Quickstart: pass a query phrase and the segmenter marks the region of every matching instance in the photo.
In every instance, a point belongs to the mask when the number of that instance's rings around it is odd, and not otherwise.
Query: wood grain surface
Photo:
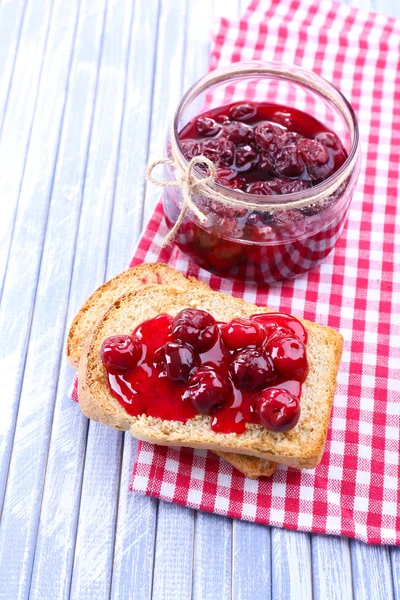
[[[145,185],[144,172],[149,158],[156,158],[162,153],[168,121],[182,93],[208,69],[210,27],[216,16],[237,17],[245,11],[246,0],[2,0],[0,7],[0,389],[0,599],[73,600],[107,599],[162,600],[229,600],[307,599],[322,600],[400,600],[400,548],[371,547],[353,540],[281,530],[202,513],[130,493],[128,489],[137,441],[86,419],[68,397],[73,374],[64,357],[65,331],[78,308],[95,287],[127,267],[143,226],[160,194],[157,189]],[[398,0],[352,0],[352,5],[400,17]]]

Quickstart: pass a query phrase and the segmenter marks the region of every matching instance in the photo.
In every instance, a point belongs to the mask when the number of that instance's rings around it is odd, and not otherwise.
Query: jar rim
[[[228,188],[216,182],[210,184],[220,194],[240,200],[247,200],[252,203],[259,204],[261,209],[264,205],[276,204],[277,206],[310,198],[332,185],[348,168],[350,163],[356,161],[356,156],[359,151],[359,131],[358,122],[353,108],[342,92],[326,79],[312,71],[304,69],[298,65],[291,65],[276,61],[253,61],[249,62],[238,62],[213,70],[195,82],[183,96],[174,114],[172,132],[183,163],[188,166],[189,162],[184,155],[180,144],[178,124],[182,112],[193,98],[216,83],[222,83],[232,79],[239,79],[244,76],[257,76],[269,75],[273,78],[278,78],[284,75],[285,79],[299,83],[317,93],[339,109],[347,124],[352,134],[351,146],[347,158],[340,168],[325,180],[308,189],[288,194],[266,196],[262,196]],[[207,176],[195,166],[196,174],[200,180]],[[333,100],[335,96],[342,102],[343,106]],[[328,93],[323,92],[328,86]]]

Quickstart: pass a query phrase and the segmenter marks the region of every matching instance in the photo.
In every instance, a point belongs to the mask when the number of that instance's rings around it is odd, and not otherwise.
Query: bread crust
[[[117,429],[127,430],[136,438],[156,444],[205,448],[217,452],[246,455],[298,468],[314,468],[320,462],[325,445],[343,342],[341,334],[330,328],[299,319],[307,329],[309,337],[307,352],[310,368],[309,376],[303,386],[301,419],[294,429],[283,433],[271,432],[259,425],[250,424],[243,434],[226,434],[213,432],[210,427],[210,417],[198,415],[185,424],[145,416],[133,417],[128,414],[112,395],[107,382],[106,373],[100,359],[101,344],[106,337],[133,330],[140,322],[164,312],[174,315],[185,307],[202,308],[214,315],[217,320],[226,321],[238,316],[248,316],[255,313],[270,312],[267,308],[254,305],[220,292],[215,292],[204,286],[181,288],[161,285],[147,285],[138,290],[127,293],[113,303],[101,319],[88,343],[87,351],[83,354],[79,366],[79,398],[82,411],[91,419],[97,420]]]

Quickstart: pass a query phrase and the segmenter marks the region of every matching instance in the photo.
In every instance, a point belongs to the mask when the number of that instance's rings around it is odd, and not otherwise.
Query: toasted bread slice
[[[70,363],[74,368],[78,369],[80,359],[87,340],[93,331],[97,323],[112,303],[125,293],[139,289],[148,284],[171,285],[176,287],[201,286],[206,289],[211,289],[206,284],[193,278],[186,278],[178,272],[162,263],[140,264],[123,272],[101,286],[89,297],[75,317],[70,328],[67,340],[67,356]],[[220,457],[227,461],[241,472],[250,478],[256,478],[262,476],[270,476],[275,472],[277,465],[271,461],[226,453],[219,453]]]
[[[309,374],[303,386],[301,401],[301,416],[299,422],[292,430],[282,433],[272,432],[259,425],[249,424],[245,432],[239,435],[212,432],[210,425],[211,417],[199,415],[185,422],[169,421],[143,415],[135,417],[129,415],[111,394],[100,358],[101,343],[108,336],[132,331],[138,324],[161,313],[177,314],[181,310],[188,307],[206,310],[219,321],[229,321],[233,318],[269,311],[228,295],[199,286],[191,286],[181,289],[165,286],[148,285],[137,291],[125,294],[110,307],[98,324],[79,365],[79,397],[82,410],[88,417],[118,429],[127,430],[135,437],[156,444],[209,449],[218,452],[226,452],[252,456],[298,468],[314,468],[321,460],[325,444],[343,343],[342,336],[330,328],[302,320],[308,332],[307,354],[310,368]]]

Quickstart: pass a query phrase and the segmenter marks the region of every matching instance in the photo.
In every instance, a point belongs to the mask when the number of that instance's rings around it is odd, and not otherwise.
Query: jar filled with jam
[[[173,227],[184,209],[185,216],[175,234],[174,242],[200,266],[220,275],[261,283],[271,283],[303,274],[320,263],[331,251],[342,232],[359,172],[360,160],[358,125],[351,106],[339,91],[324,79],[299,67],[275,63],[238,63],[212,72],[196,83],[183,98],[176,112],[167,145],[167,155],[172,161],[165,166],[166,177],[170,182],[182,178],[192,160],[191,180],[201,184],[191,188],[190,195],[196,211],[184,205],[184,195],[179,187],[165,187],[164,206],[168,226]],[[214,165],[212,178],[207,161],[201,162],[203,156]]]

